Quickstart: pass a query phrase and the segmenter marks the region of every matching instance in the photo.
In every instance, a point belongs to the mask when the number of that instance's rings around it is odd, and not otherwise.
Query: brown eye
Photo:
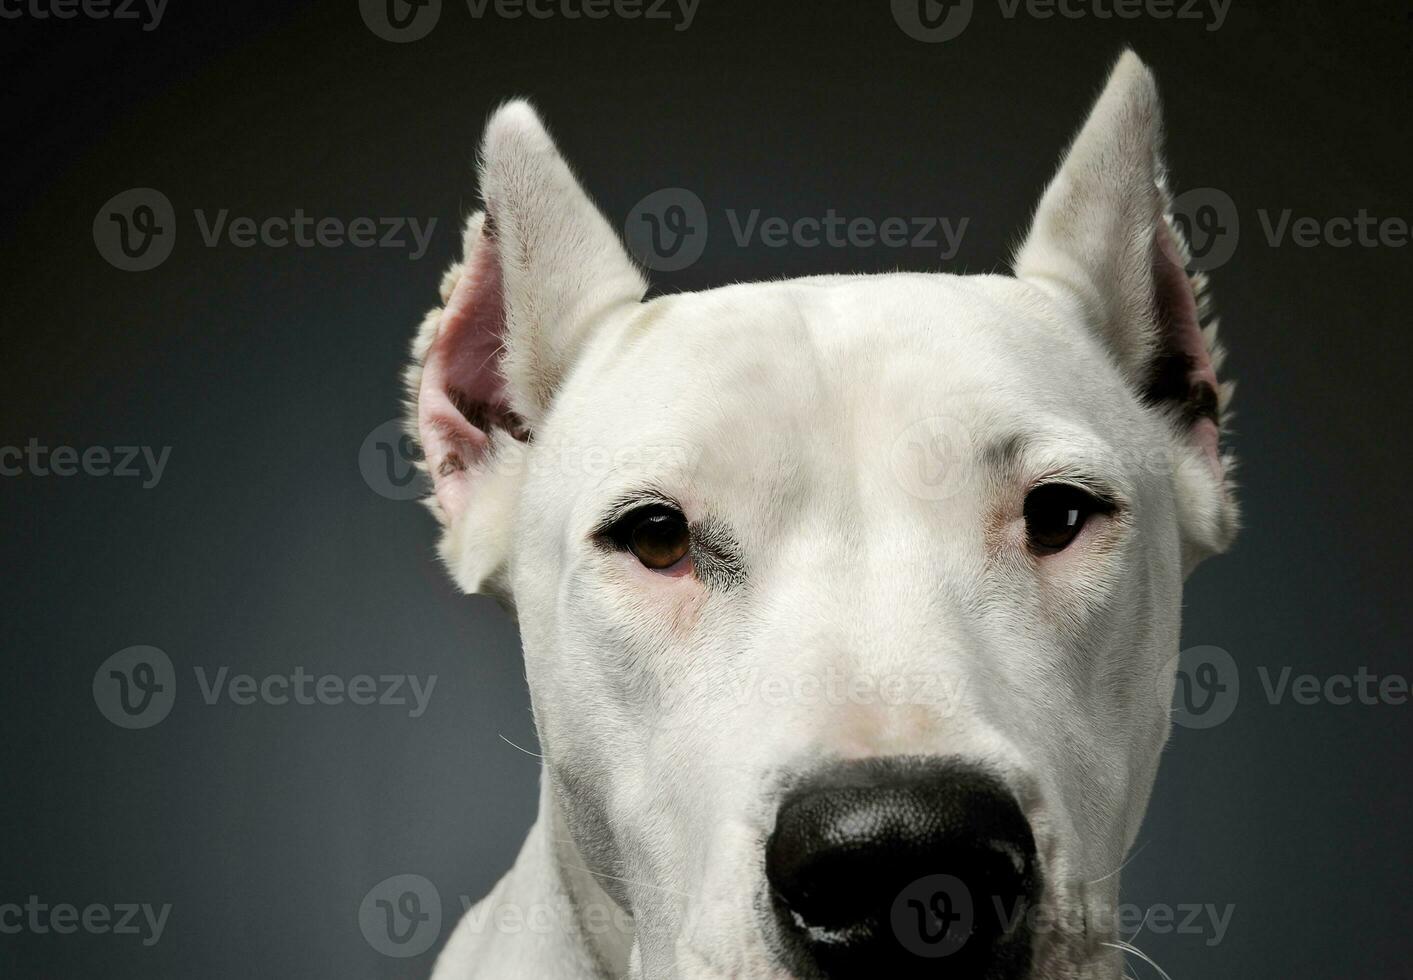
[[[687,554],[691,540],[690,529],[684,516],[674,508],[656,504],[632,511],[619,520],[610,531],[610,535],[620,546],[628,549],[646,567],[657,570],[667,569],[676,564]]]
[[[1093,515],[1110,511],[1113,507],[1091,493],[1077,486],[1061,483],[1051,483],[1036,487],[1027,495],[1023,509],[1028,542],[1033,551],[1041,554],[1058,553],[1070,545]]]

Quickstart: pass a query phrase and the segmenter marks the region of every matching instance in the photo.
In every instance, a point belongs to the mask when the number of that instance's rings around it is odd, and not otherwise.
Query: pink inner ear
[[[1159,363],[1148,393],[1153,400],[1176,402],[1182,417],[1189,427],[1189,437],[1207,457],[1220,477],[1219,431],[1216,417],[1217,407],[1218,379],[1202,332],[1196,294],[1173,235],[1166,222],[1159,221],[1154,263],[1155,304],[1161,336]]]
[[[418,399],[419,433],[440,506],[453,518],[464,507],[467,490],[466,469],[483,458],[490,446],[489,429],[498,425],[519,434],[519,421],[510,409],[505,381],[499,372],[505,322],[502,280],[495,244],[484,232],[474,247],[440,319],[438,331],[425,359]]]

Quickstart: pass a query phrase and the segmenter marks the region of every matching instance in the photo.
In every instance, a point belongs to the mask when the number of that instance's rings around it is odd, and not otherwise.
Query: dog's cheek
[[[1120,592],[1131,584],[1124,572],[1129,564],[1126,546],[1132,529],[1126,518],[1117,515],[1094,518],[1065,550],[1054,554],[1036,555],[1026,550],[1027,560],[1038,583],[1041,608],[1046,619],[1059,627],[1073,643],[1082,643],[1095,617],[1114,605]]]
[[[619,843],[613,832],[614,823],[610,813],[610,802],[599,790],[594,780],[586,778],[572,766],[556,765],[550,770],[557,792],[564,805],[561,811],[564,815],[567,829],[576,847],[600,886],[620,907],[631,913],[632,905],[628,891],[624,886],[627,869]]]
[[[626,552],[608,555],[604,573],[611,586],[623,597],[626,609],[636,618],[679,635],[688,635],[696,631],[705,597],[705,588],[693,572],[691,558],[685,558],[670,569],[656,570],[647,568]]]

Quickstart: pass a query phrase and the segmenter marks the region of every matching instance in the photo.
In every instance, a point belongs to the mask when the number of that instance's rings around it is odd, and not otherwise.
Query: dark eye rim
[[[1022,505],[1022,517],[1026,530],[1026,543],[1031,552],[1042,557],[1064,552],[1078,539],[1093,518],[1097,516],[1113,516],[1121,509],[1113,496],[1100,488],[1070,479],[1053,478],[1038,481],[1027,490]],[[1072,532],[1062,543],[1055,545],[1038,542],[1033,537],[1030,511],[1033,499],[1037,493],[1070,493],[1075,495],[1075,502],[1081,503],[1079,520]]]
[[[694,537],[692,526],[679,506],[666,500],[641,500],[623,505],[595,531],[595,538],[613,550],[632,553],[638,557],[633,550],[632,536],[634,531],[645,521],[658,517],[667,518],[680,523],[688,535],[689,554]],[[644,564],[652,570],[662,570],[653,568]]]

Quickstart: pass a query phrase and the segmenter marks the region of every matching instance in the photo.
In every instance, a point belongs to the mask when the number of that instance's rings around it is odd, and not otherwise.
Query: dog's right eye
[[[1065,483],[1047,483],[1034,488],[1024,500],[1024,514],[1028,540],[1033,551],[1039,554],[1054,554],[1067,548],[1078,536],[1090,518],[1097,514],[1113,512],[1113,506],[1083,488]]]
[[[630,551],[645,567],[655,570],[665,570],[671,568],[686,557],[691,543],[690,529],[685,517],[676,509],[664,504],[654,504],[633,509],[616,520],[605,532],[605,536],[618,547]]]

